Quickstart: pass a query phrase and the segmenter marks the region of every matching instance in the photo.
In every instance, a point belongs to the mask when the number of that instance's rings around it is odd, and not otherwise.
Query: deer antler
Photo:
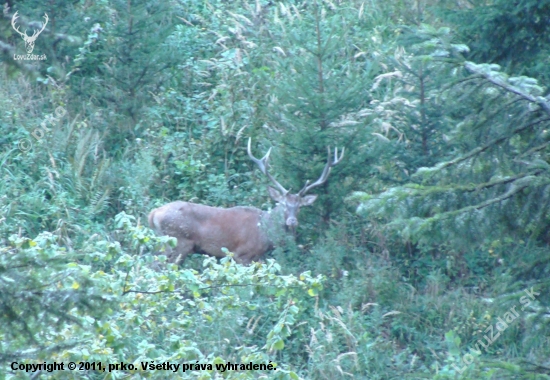
[[[345,148],[343,148],[340,157],[338,157],[338,148],[335,148],[334,156],[334,160],[335,161],[331,162],[331,156],[330,147],[327,147],[328,154],[328,158],[327,163],[319,179],[310,185],[309,184],[309,179],[306,183],[304,187],[298,194],[300,196],[304,196],[307,192],[313,188],[321,185],[326,182],[330,173],[332,167],[336,165],[344,158]]]
[[[247,151],[249,156],[253,162],[255,162],[264,175],[266,175],[271,181],[279,190],[283,196],[287,194],[290,190],[287,190],[273,177],[271,175],[268,171],[268,162],[270,153],[272,148],[270,148],[266,154],[262,159],[258,159],[253,156],[251,152],[251,138],[249,138],[248,143],[248,147]]]
[[[42,26],[41,30],[39,31],[34,31],[32,36],[30,38],[34,40],[40,35],[45,28],[49,20],[49,18],[47,14],[45,13],[44,17],[45,21]]]
[[[19,17],[18,15],[18,11],[16,11],[12,18],[12,22],[11,22],[13,29],[25,39],[25,41],[33,41],[42,33],[46,26],[49,20],[49,18],[47,14],[45,12],[44,17],[45,21],[42,25],[42,27],[39,31],[35,30],[33,31],[33,35],[29,37],[26,33],[27,29],[25,29],[25,32],[20,32],[19,27],[15,25],[16,21]]]
[[[19,31],[19,27],[16,27],[15,24],[16,20],[20,17],[16,14],[18,14],[18,11],[15,11],[17,12],[13,15],[11,24],[12,24],[13,29],[24,38],[29,36],[26,35],[26,29],[25,32],[23,33]]]

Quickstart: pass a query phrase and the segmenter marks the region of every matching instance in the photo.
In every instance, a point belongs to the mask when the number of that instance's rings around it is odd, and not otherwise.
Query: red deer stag
[[[220,208],[180,201],[172,202],[151,211],[148,217],[149,225],[159,234],[177,238],[177,246],[168,255],[168,260],[177,264],[181,262],[191,253],[195,252],[217,257],[225,257],[222,246],[234,253],[235,262],[246,264],[259,259],[264,253],[273,248],[273,241],[267,231],[272,232],[272,227],[288,230],[294,230],[298,224],[297,218],[300,207],[310,205],[316,200],[317,195],[305,195],[308,191],[324,183],[327,179],[332,167],[339,163],[345,154],[343,149],[339,158],[337,149],[335,149],[334,160],[331,160],[330,148],[328,148],[328,160],[319,179],[310,185],[308,180],[304,187],[296,194],[290,194],[268,171],[268,161],[271,151],[271,147],[262,159],[255,158],[251,152],[251,139],[248,143],[248,155],[261,171],[277,188],[268,187],[270,196],[279,204],[269,213],[256,208],[239,206],[230,208]]]

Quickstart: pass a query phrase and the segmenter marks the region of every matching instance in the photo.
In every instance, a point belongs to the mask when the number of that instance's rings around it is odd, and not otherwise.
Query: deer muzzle
[[[286,219],[286,225],[289,227],[293,227],[293,228],[297,226],[298,225],[298,221],[296,217],[291,216]]]

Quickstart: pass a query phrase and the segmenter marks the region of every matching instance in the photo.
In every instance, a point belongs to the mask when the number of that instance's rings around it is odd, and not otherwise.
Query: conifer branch
[[[510,134],[497,138],[482,146],[474,149],[462,156],[446,162],[437,165],[436,171],[440,171],[448,167],[455,165],[473,157],[487,150],[493,146],[503,142],[513,137],[518,133],[543,122],[550,122],[549,117],[544,119],[540,119],[531,123],[524,125],[513,130]],[[413,177],[417,175],[418,171],[413,176]]]
[[[534,96],[526,92],[522,91],[517,87],[509,84],[503,81],[490,76],[489,74],[478,69],[477,65],[476,65],[471,62],[465,62],[464,67],[471,72],[478,74],[485,78],[486,80],[495,85],[502,88],[507,91],[517,95],[526,100],[532,103],[536,103],[550,116],[550,101],[542,97],[538,96]]]
[[[518,184],[513,183],[509,190],[503,194],[499,196],[477,204],[465,207],[455,210],[437,214],[436,216],[427,219],[428,222],[431,222],[450,217],[465,213],[471,211],[478,211],[491,205],[502,202],[513,197],[514,195],[523,190],[531,185],[531,181],[528,179],[533,179],[537,176],[532,174],[527,176],[519,177],[518,175],[518,179],[522,178],[525,179]],[[550,184],[550,180],[547,179],[543,184]]]

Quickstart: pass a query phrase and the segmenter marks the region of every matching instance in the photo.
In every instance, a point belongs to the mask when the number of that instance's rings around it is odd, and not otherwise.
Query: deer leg
[[[249,265],[252,261],[256,261],[263,254],[263,250],[259,252],[255,244],[248,244],[248,245],[242,246],[235,250],[233,258],[238,263],[244,265]]]
[[[178,242],[176,248],[169,248],[166,253],[167,258],[168,262],[178,264],[182,263],[189,254],[192,253],[194,247],[194,243],[192,240],[181,238],[177,238]]]

